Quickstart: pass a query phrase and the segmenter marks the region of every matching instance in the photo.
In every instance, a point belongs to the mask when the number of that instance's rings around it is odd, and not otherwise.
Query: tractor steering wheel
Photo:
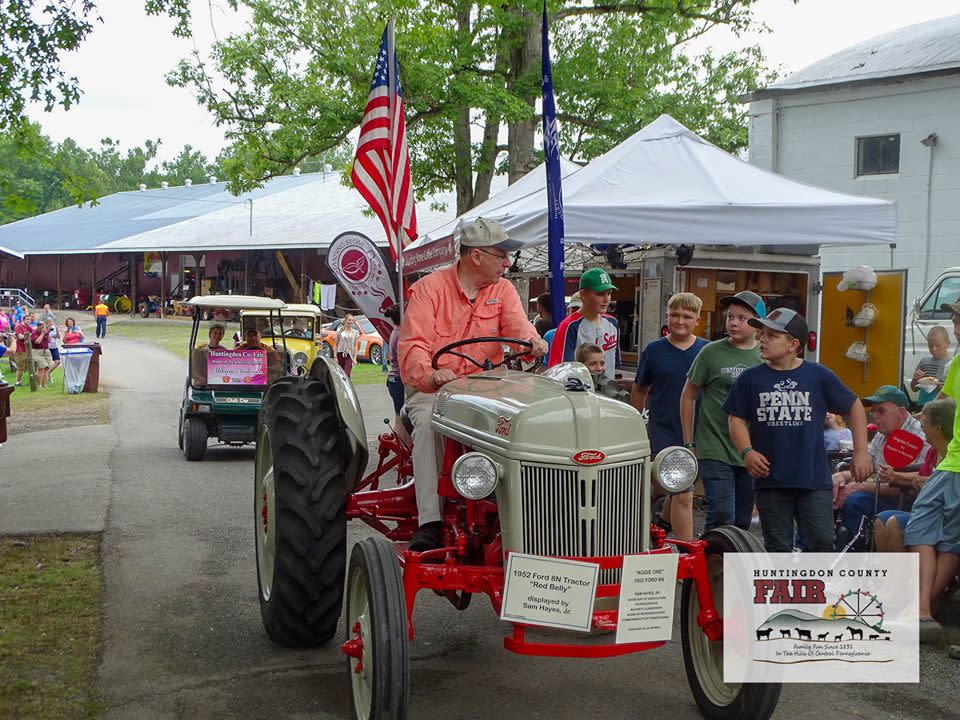
[[[449,344],[437,350],[433,357],[431,365],[432,369],[437,370],[439,358],[447,354],[458,356],[470,362],[482,370],[491,370],[501,366],[512,360],[528,353],[533,347],[532,343],[524,339],[495,336],[487,336],[460,340]],[[498,342],[502,344],[514,344],[527,347],[527,351],[506,354],[501,362],[494,364],[488,359],[481,362],[469,356],[454,350],[460,346],[490,342]]]

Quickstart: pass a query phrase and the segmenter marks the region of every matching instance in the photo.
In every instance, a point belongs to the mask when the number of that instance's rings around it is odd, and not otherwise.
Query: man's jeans
[[[106,336],[107,316],[96,316],[96,338],[102,338]]]
[[[832,490],[762,489],[756,491],[756,502],[759,513],[765,548],[769,553],[785,553],[793,551],[795,537],[794,522],[805,550],[812,552],[829,552],[834,549],[835,537],[833,517]]]
[[[843,525],[847,530],[851,538],[856,534],[860,526],[861,520],[865,515],[871,521],[874,515],[875,492],[861,492],[854,493],[847,497],[841,508],[841,520]],[[876,508],[877,512],[897,509],[897,504],[880,496]]]
[[[705,529],[709,530],[724,525],[735,525],[745,530],[750,527],[754,502],[754,481],[743,467],[734,466],[715,460],[704,459],[699,461],[700,472],[706,499],[706,514]]]

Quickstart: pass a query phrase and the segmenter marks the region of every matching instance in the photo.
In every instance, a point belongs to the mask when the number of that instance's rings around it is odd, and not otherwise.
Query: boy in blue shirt
[[[693,334],[699,322],[702,305],[701,299],[692,293],[676,293],[668,301],[666,317],[668,334],[646,345],[641,356],[629,400],[639,412],[649,411],[648,433],[651,446],[651,452],[655,455],[666,447],[683,445],[683,434],[680,417],[679,398],[684,387],[687,374],[695,358],[708,341]],[[660,517],[665,530],[672,528],[676,540],[688,540],[693,539],[692,488],[684,493],[667,496]]]
[[[864,480],[872,471],[867,446],[866,416],[862,403],[831,371],[819,364],[805,361],[800,356],[808,331],[805,319],[792,310],[781,308],[771,312],[764,318],[751,318],[748,324],[759,329],[760,354],[765,363],[743,371],[732,387],[723,408],[729,415],[728,424],[731,438],[749,473],[756,481],[756,499],[766,551],[771,552],[792,552],[796,526],[808,549],[814,552],[830,552],[834,544],[832,485],[824,444],[825,414],[829,412],[848,416],[854,440],[853,476]]]

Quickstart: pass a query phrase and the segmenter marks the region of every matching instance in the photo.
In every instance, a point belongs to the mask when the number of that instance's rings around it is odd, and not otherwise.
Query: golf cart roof
[[[310,304],[285,304],[282,309],[284,316],[304,316],[319,317],[323,315],[322,311],[318,306]],[[244,308],[243,314],[252,316],[267,315],[269,311],[260,309]]]
[[[244,295],[207,295],[203,296],[196,296],[190,299],[187,304],[197,307],[206,308],[219,308],[231,310],[251,310],[274,311],[287,308],[285,303],[279,299]]]

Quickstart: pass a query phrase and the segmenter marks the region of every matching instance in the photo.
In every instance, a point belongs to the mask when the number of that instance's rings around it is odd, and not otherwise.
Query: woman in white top
[[[353,315],[347,315],[336,333],[336,342],[335,349],[337,362],[349,378],[351,374],[352,368],[357,363],[357,349],[359,337],[359,332],[356,328]]]

